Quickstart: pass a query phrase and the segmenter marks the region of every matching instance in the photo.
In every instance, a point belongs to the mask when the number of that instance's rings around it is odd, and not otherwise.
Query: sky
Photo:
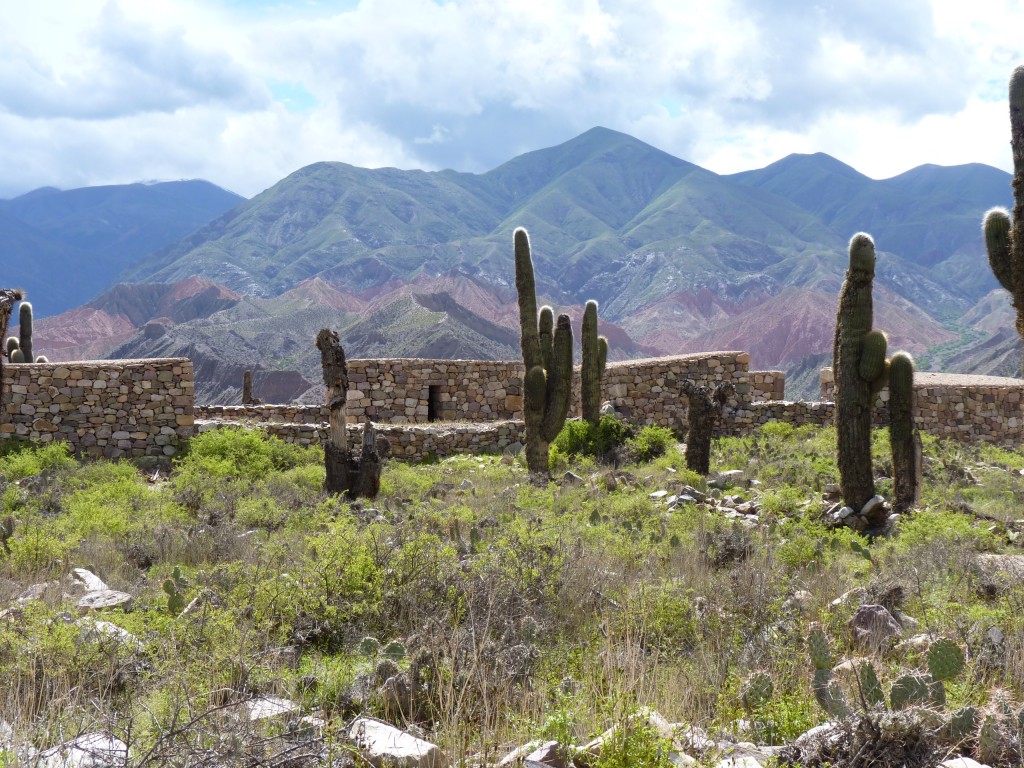
[[[559,144],[597,125],[619,130],[720,174],[761,167],[792,153],[826,152],[874,178],[887,178],[924,163],[947,165],[975,162],[1011,169],[1005,85],[1014,66],[1024,63],[1024,2],[1007,0],[515,0],[0,0],[0,199],[44,186],[73,187],[201,177],[245,196],[253,196],[304,165],[329,159],[360,166],[485,171],[526,151]]]

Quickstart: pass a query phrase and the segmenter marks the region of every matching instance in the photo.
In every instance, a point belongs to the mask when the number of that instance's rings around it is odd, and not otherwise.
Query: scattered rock
[[[875,495],[865,503],[861,510],[860,514],[865,517],[870,518],[875,515],[876,511],[883,507],[885,503],[883,496]]]
[[[85,734],[58,746],[45,750],[39,754],[40,765],[44,768],[120,768],[127,765],[128,749],[127,744],[113,737],[98,733]]]
[[[80,612],[87,612],[91,610],[99,610],[109,608],[129,608],[133,598],[130,594],[110,589],[87,592],[76,604]]]
[[[362,752],[365,759],[377,768],[444,768],[448,765],[447,758],[436,745],[415,737],[388,724],[365,717],[359,717],[351,725],[348,732],[348,737],[355,742]]]
[[[708,487],[722,490],[738,483],[742,480],[744,474],[743,470],[735,469],[733,470],[727,470],[719,472],[717,476],[708,482]]]
[[[238,708],[237,717],[251,722],[261,720],[274,719],[289,720],[293,714],[297,714],[300,708],[299,704],[290,700],[273,696],[261,696],[241,703]]]
[[[68,578],[71,583],[82,588],[86,592],[106,590],[110,588],[101,579],[90,571],[84,568],[74,568],[69,575]]]
[[[888,610],[883,605],[865,604],[858,607],[851,618],[848,624],[852,632],[855,646],[870,653],[877,653],[890,648],[896,640],[902,637],[903,633],[902,627]]]
[[[569,763],[566,759],[566,750],[558,741],[547,741],[538,746],[522,759],[524,766],[534,766],[548,768],[569,768]]]
[[[77,624],[83,627],[86,636],[93,635],[108,639],[140,653],[144,650],[144,645],[136,636],[119,626],[110,622],[101,620],[94,620],[89,618],[78,619]]]
[[[582,477],[571,471],[566,471],[560,480],[562,484],[575,485],[583,483],[585,481]]]

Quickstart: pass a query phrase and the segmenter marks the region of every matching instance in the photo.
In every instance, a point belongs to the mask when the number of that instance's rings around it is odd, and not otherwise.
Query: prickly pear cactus
[[[173,571],[172,576],[164,581],[162,587],[163,591],[167,594],[167,606],[169,613],[176,616],[182,612],[187,604],[185,600],[183,592],[187,585],[186,579],[182,576],[180,568],[176,566]]]
[[[990,714],[985,717],[981,724],[976,737],[977,745],[976,758],[985,764],[994,765],[999,764],[1008,752],[1011,744],[1011,739],[1002,719],[996,715]]]
[[[393,661],[400,661],[406,656],[406,650],[404,645],[397,641],[392,641],[383,647],[381,652],[385,658],[391,659]]]
[[[12,515],[8,515],[0,520],[0,544],[6,553],[10,553],[9,540],[13,537],[15,529],[15,519]]]
[[[360,642],[358,646],[359,653],[365,657],[375,657],[379,652],[382,644],[375,637],[369,636],[365,636]]]
[[[884,706],[886,702],[884,691],[875,671],[873,665],[868,662],[862,662],[858,667],[858,677],[860,685],[860,690],[865,702],[869,707]]]
[[[813,689],[817,701],[832,719],[840,720],[852,717],[853,713],[840,686],[832,677],[831,671],[826,669],[817,669],[814,674]]]
[[[743,685],[741,695],[744,708],[748,710],[755,710],[769,701],[773,694],[773,684],[771,678],[763,672],[759,672],[750,676]]]
[[[911,705],[925,704],[929,701],[931,694],[928,677],[918,674],[907,674],[899,677],[893,684],[890,690],[890,702],[893,710],[899,710]]]
[[[960,647],[954,642],[946,638],[940,638],[931,644],[928,651],[927,663],[930,675],[935,681],[946,681],[958,675],[964,668],[965,664],[964,655]]]
[[[831,652],[828,640],[824,633],[820,627],[812,627],[807,639],[808,650],[812,664],[815,670],[831,670],[832,666],[832,659]]]
[[[963,744],[974,736],[978,729],[979,713],[976,707],[966,706],[957,710],[950,715],[948,721],[941,732],[942,737],[953,745]]]

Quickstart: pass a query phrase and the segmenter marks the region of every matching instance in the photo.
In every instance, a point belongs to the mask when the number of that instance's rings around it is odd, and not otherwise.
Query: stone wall
[[[387,437],[393,457],[404,459],[417,459],[433,456],[443,457],[457,454],[517,452],[521,450],[524,438],[524,423],[516,420],[485,422],[450,422],[433,424],[375,425],[378,434]],[[330,438],[327,423],[296,423],[214,419],[196,421],[198,432],[230,425],[257,427],[287,442],[306,446],[323,444]],[[348,429],[350,445],[360,445],[362,427],[349,424]]]
[[[1024,415],[1021,408],[1024,380],[1003,377],[925,372],[915,372],[913,414],[916,425],[929,434],[966,441],[980,440],[1001,445],[1019,445],[1024,437]],[[875,397],[873,420],[876,425],[888,425],[888,388],[884,388]],[[834,392],[834,377],[831,367],[821,370],[820,383],[822,399],[832,399]]]
[[[185,358],[11,365],[3,368],[4,419],[0,426],[0,439],[66,440],[78,455],[116,457],[152,454],[174,455],[193,432],[193,420],[256,424],[291,442],[314,444],[325,439],[326,407],[289,405],[193,407],[193,364]],[[473,451],[500,452],[522,443],[521,364],[514,362],[417,360],[351,360],[348,408],[350,425],[371,418],[392,444],[396,456],[411,458]],[[679,426],[687,405],[678,388],[685,379],[710,384],[730,380],[737,392],[728,404],[718,432],[740,436],[769,421],[825,425],[833,422],[831,370],[822,371],[822,402],[784,402],[784,377],[780,371],[748,371],[749,355],[743,352],[710,353],[610,363],[604,376],[603,393],[624,419],[635,425]],[[915,419],[921,429],[938,436],[1016,445],[1024,438],[1024,380],[918,372],[915,379]],[[877,396],[875,422],[887,424],[887,390]],[[573,412],[578,413],[578,392],[574,392]]]
[[[2,380],[4,415],[0,428],[0,439],[26,439],[42,443],[58,440],[67,441],[76,454],[92,457],[127,457],[151,454],[174,455],[193,432],[194,383],[192,362],[184,358],[164,359],[96,361],[4,365]]]
[[[361,423],[368,417],[375,423],[399,424],[438,421],[488,421],[522,419],[522,364],[515,362],[428,360],[424,359],[366,360],[348,360],[350,382],[346,405],[349,424]],[[705,383],[731,381],[737,386],[733,406],[744,402],[781,399],[784,395],[784,374],[780,371],[748,372],[749,354],[742,352],[717,352],[609,363],[603,381],[604,398],[611,401],[622,416],[635,424],[673,426],[686,410],[686,400],[679,392],[680,382],[689,379]],[[315,423],[328,419],[326,409],[316,406],[268,405],[260,406],[199,406],[195,415],[201,419],[254,419],[269,422]],[[579,415],[579,376],[576,370],[570,414]]]

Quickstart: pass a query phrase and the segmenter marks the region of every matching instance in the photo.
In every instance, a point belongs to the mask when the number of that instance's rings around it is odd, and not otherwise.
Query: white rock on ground
[[[61,745],[45,750],[39,754],[40,764],[44,768],[125,768],[127,761],[127,745],[118,739],[99,733],[83,735]]]
[[[715,764],[715,768],[764,768],[763,763],[757,759],[751,756],[739,756],[737,757],[728,757],[721,760]]]
[[[299,704],[290,700],[273,696],[262,696],[243,702],[239,705],[240,717],[250,721],[255,721],[276,718],[288,719],[293,713],[297,713],[300,708]]]
[[[130,594],[114,590],[108,589],[88,592],[77,602],[77,607],[81,612],[85,612],[107,608],[121,607],[126,608],[130,605],[132,598]]]
[[[946,760],[939,764],[936,768],[989,768],[988,765],[980,763],[969,757],[959,757]]]
[[[141,653],[144,649],[143,643],[134,635],[126,630],[110,622],[101,620],[93,620],[89,618],[78,619],[76,624],[82,627],[86,635],[100,635]]]
[[[90,571],[84,568],[74,568],[69,575],[68,579],[75,584],[83,588],[87,592],[105,590],[109,588],[106,583]]]
[[[386,723],[363,717],[359,717],[353,722],[348,733],[349,738],[356,742],[366,759],[377,768],[447,768],[448,764],[447,758],[437,746],[406,733]]]

